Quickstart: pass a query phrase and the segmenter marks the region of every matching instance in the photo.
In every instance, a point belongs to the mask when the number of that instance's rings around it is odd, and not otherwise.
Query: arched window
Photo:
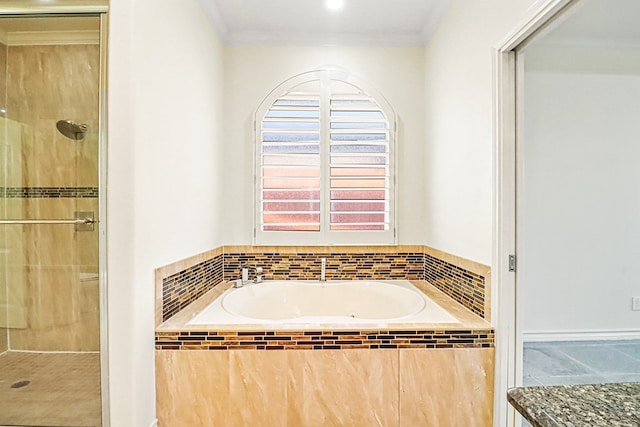
[[[256,113],[256,187],[255,244],[302,244],[317,245],[340,244],[395,244],[395,205],[394,182],[395,114],[383,97],[363,88],[364,84],[357,82],[345,72],[334,70],[322,70],[302,74],[288,80],[275,89],[262,103]]]

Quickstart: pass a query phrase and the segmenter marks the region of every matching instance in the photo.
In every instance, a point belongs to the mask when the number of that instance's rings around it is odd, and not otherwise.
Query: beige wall
[[[231,191],[250,187],[250,177],[242,175],[251,160],[250,148],[245,145],[252,112],[264,95],[264,89],[273,87],[293,73],[328,64],[348,67],[387,96],[398,110],[407,143],[400,161],[406,174],[399,177],[399,186],[405,191],[399,242],[423,244],[488,265],[491,259],[491,151],[492,47],[508,34],[533,0],[490,0],[479,2],[456,0],[422,59],[422,49],[408,49],[402,54],[384,53],[384,49],[340,50],[309,48],[276,49],[228,48],[226,69],[222,69],[224,51],[212,26],[205,19],[195,0],[176,2],[110,0],[109,180],[108,217],[110,370],[111,416],[113,425],[149,427],[154,417],[153,345],[153,268],[223,245],[250,242],[251,213],[243,212],[252,193]],[[222,135],[223,88],[226,96],[226,133]],[[285,53],[288,63],[264,56]],[[246,76],[244,82],[229,75],[234,70]],[[375,75],[364,73],[362,67],[372,65]],[[241,94],[247,102],[227,99]]]
[[[149,427],[155,419],[154,366],[154,268],[223,245],[219,230],[221,211],[230,207],[220,194],[225,182],[222,151],[223,49],[216,33],[196,1],[110,0],[108,163],[108,234],[109,376],[111,425],[126,427]]]
[[[424,73],[426,110],[425,115],[426,144],[423,162],[426,172],[424,192],[429,208],[424,218],[425,231],[423,244],[466,258],[486,264],[491,264],[492,250],[492,149],[493,49],[518,25],[535,0],[500,0],[480,1],[452,0],[450,8],[425,51]]]
[[[397,206],[398,242],[402,244],[417,244],[424,233],[423,220],[425,212],[425,201],[419,189],[425,173],[422,161],[424,154],[424,105],[422,97],[424,81],[422,48],[381,48],[371,47],[349,48],[316,47],[312,48],[292,47],[227,47],[225,59],[225,142],[224,146],[226,183],[223,200],[233,200],[232,206],[224,212],[222,227],[225,244],[252,244],[253,208],[253,192],[254,138],[253,122],[255,110],[266,96],[279,84],[298,74],[326,67],[345,69],[373,87],[387,99],[397,114],[398,122],[397,155]]]

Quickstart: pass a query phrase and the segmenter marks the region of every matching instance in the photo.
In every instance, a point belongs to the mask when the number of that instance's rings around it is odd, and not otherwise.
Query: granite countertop
[[[508,390],[507,395],[508,401],[535,427],[554,427],[558,426],[575,427],[612,427],[625,426],[636,427],[640,426],[640,382],[632,383],[616,383],[561,386],[521,387]]]

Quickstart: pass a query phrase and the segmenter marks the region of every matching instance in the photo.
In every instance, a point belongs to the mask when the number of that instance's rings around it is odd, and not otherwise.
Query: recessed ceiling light
[[[344,4],[343,0],[327,0],[326,3],[326,7],[331,10],[341,10]]]

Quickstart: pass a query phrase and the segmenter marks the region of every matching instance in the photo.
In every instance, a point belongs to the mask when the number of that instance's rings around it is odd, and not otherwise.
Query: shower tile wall
[[[0,354],[8,350],[8,343],[7,314],[8,307],[6,281],[0,281]],[[7,52],[7,47],[4,43],[0,43],[0,108],[6,108],[6,74]],[[7,129],[5,117],[0,117],[0,159],[4,158],[6,143],[4,139]],[[6,277],[6,256],[0,255],[0,277]],[[4,232],[0,229],[0,248],[4,248],[5,237]],[[5,214],[0,208],[0,215]]]
[[[91,44],[58,45],[9,46],[6,50],[6,119],[1,119],[8,135],[2,143],[3,171],[0,175],[2,210],[0,214],[5,218],[48,219],[71,219],[76,211],[94,211],[97,219],[98,156],[99,46]],[[97,232],[76,232],[73,225],[10,225],[0,229],[0,256],[10,279],[6,284],[7,314],[0,322],[0,327],[9,326],[10,350],[78,351],[99,350],[98,247]],[[62,118],[88,124],[89,131],[81,142],[68,139],[56,131],[56,122]]]

